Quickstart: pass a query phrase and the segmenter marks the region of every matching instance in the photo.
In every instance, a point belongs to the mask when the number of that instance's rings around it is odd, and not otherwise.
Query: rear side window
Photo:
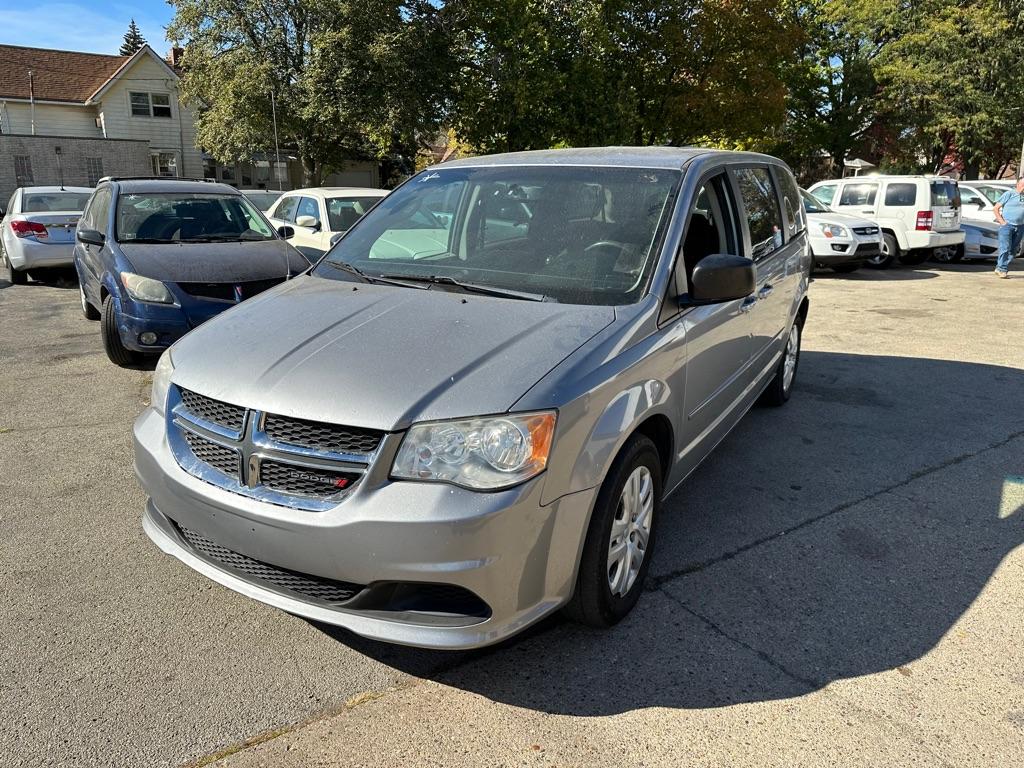
[[[955,182],[949,181],[931,181],[931,207],[959,207],[960,202],[959,195],[958,186]]]
[[[274,217],[285,221],[294,221],[294,215],[298,202],[298,197],[283,197],[277,206],[273,214]]]
[[[800,193],[794,178],[789,172],[777,166],[774,171],[780,187],[787,224],[787,231],[790,239],[806,229],[804,213]]]
[[[744,168],[732,170],[737,182],[742,200],[747,221],[751,245],[751,257],[756,261],[764,258],[783,244],[783,225],[778,197],[768,170],[764,168]]]
[[[916,206],[917,184],[913,183],[891,183],[886,187],[885,198],[885,206]]]
[[[874,205],[876,198],[878,186],[876,183],[860,183],[858,184],[849,184],[844,187],[840,196],[839,205]]]

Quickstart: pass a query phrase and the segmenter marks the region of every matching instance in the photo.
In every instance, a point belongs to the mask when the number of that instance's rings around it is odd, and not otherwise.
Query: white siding
[[[194,124],[190,111],[178,103],[176,81],[165,68],[148,56],[142,56],[127,70],[103,96],[100,105],[108,138],[119,138],[149,140],[151,151],[174,152],[178,159],[178,172],[180,176],[201,178],[203,171],[201,154],[195,145]],[[131,116],[129,92],[169,93],[172,118],[141,117]]]
[[[102,132],[96,125],[97,110],[91,106],[43,104],[36,103],[35,108],[35,135],[88,137],[89,138],[102,137]],[[32,110],[29,103],[7,101],[0,101],[0,120],[3,126],[3,133],[29,135],[32,131]]]

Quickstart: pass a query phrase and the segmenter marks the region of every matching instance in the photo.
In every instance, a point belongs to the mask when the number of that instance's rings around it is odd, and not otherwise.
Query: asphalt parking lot
[[[96,325],[83,319],[71,281],[13,287],[0,275],[0,633],[0,765],[20,766],[295,765],[808,765],[1013,765],[1024,755],[1024,319],[1024,271],[996,281],[988,264],[817,275],[794,397],[784,409],[756,409],[666,504],[647,592],[636,612],[611,632],[592,632],[554,618],[504,646],[475,653],[447,654],[379,645],[276,611],[213,584],[160,553],[141,532],[142,493],[133,476],[129,426],[148,398],[150,371],[117,369],[104,358]]]

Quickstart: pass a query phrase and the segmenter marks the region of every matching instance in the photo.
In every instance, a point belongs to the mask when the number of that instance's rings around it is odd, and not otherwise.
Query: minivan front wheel
[[[120,338],[117,326],[117,316],[112,297],[108,295],[103,301],[102,310],[101,336],[106,354],[113,363],[122,367],[134,364],[137,358],[136,353],[125,347]]]
[[[594,627],[609,627],[624,618],[639,600],[653,552],[657,522],[659,518],[662,489],[661,464],[657,450],[651,440],[642,434],[632,436],[620,453],[599,492],[585,543],[574,593],[564,610],[567,616],[577,622]]]

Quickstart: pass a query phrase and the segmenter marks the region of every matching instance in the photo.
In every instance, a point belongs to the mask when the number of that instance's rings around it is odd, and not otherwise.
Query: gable
[[[129,57],[117,56],[6,45],[0,45],[0,98],[30,99],[29,71],[32,71],[32,93],[36,101],[51,101],[75,103],[84,103],[99,89],[128,61]]]

